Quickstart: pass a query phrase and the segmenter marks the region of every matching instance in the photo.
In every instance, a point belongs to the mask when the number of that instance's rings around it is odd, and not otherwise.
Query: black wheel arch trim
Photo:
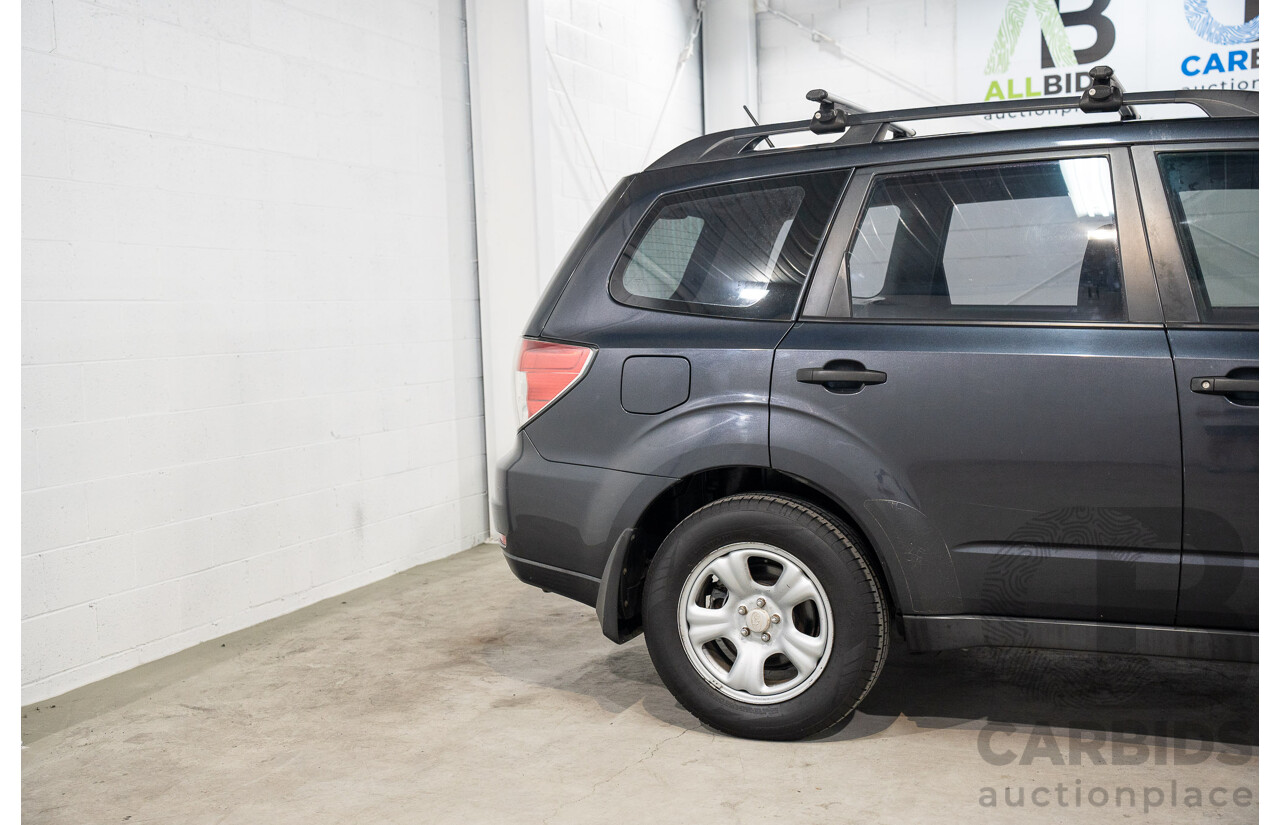
[[[658,546],[665,537],[681,520],[712,501],[741,493],[768,493],[796,498],[829,516],[865,545],[869,561],[887,599],[891,620],[898,615],[899,595],[897,577],[892,575],[883,551],[872,538],[870,532],[832,496],[809,480],[768,467],[739,465],[704,469],[675,480],[646,504],[636,525],[622,530],[612,547],[604,565],[595,607],[602,634],[620,645],[644,632],[640,615],[640,598],[647,569]],[[681,496],[690,486],[700,483],[715,485],[727,482],[728,488],[689,496],[682,507],[678,506],[664,518],[661,509],[668,504],[677,504]]]

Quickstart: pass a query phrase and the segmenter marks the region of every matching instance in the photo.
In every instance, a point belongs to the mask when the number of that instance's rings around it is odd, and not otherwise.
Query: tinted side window
[[[1257,151],[1215,151],[1159,154],[1159,162],[1189,272],[1201,319],[1205,321],[1257,322],[1259,301],[1258,272],[1259,268],[1258,155]]]
[[[636,306],[697,314],[760,319],[790,319],[848,172],[838,171],[749,181],[672,194],[659,199],[639,226],[610,279],[610,292],[616,300]]]
[[[833,314],[857,318],[989,320],[1122,320],[1125,316],[1110,167],[1104,158],[1082,158],[887,175],[874,179],[863,214],[844,261],[849,307],[833,307]]]

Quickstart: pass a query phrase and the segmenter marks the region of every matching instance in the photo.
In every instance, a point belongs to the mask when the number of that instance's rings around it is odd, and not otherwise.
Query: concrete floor
[[[591,609],[522,585],[509,574],[496,547],[483,546],[22,710],[24,821],[34,823],[293,823],[754,822],[1110,822],[1257,821],[1257,805],[1237,806],[1230,796],[1240,787],[1257,794],[1257,667],[1079,654],[977,650],[935,655],[893,653],[878,685],[849,723],[817,741],[781,744],[735,740],[703,728],[662,688],[640,638],[618,648],[600,636]],[[1080,749],[1101,731],[1114,732],[1095,752],[1105,765]],[[1200,808],[1185,805],[1189,785],[1204,793]],[[1188,743],[1167,736],[1188,729],[1205,741]],[[984,788],[994,789],[996,808],[982,806]],[[1022,788],[1025,807],[1007,806],[1005,788],[1015,803]],[[1012,765],[983,758],[1012,752]],[[1174,780],[1179,805],[1167,807]]]

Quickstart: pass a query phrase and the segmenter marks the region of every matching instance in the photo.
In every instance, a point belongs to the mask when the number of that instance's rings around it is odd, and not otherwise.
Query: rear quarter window
[[[633,306],[693,314],[771,320],[791,318],[835,205],[849,175],[847,170],[753,180],[674,193],[657,200],[638,227],[610,279],[610,294],[618,301]]]

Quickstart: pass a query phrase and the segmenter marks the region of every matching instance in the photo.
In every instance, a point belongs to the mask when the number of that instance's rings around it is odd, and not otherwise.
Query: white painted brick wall
[[[658,117],[676,74],[677,61],[688,40],[695,13],[694,0],[544,0],[549,72],[554,213],[556,258],[562,257],[607,191],[622,177],[638,171],[671,148],[702,133],[700,41],[696,42],[660,123]],[[653,150],[645,154],[652,138]]]
[[[758,0],[757,7],[775,9],[829,36],[862,60],[908,84],[898,84],[849,60],[828,45],[814,42],[808,33],[780,17],[764,12],[757,14],[758,55],[761,119],[777,122],[808,118],[814,107],[804,96],[812,88],[825,88],[871,109],[905,108],[955,101],[955,22],[959,6],[954,0]],[[921,98],[916,89],[928,91],[933,99]]]
[[[32,702],[466,547],[487,535],[477,295],[462,1],[452,0],[23,0],[23,702]]]

